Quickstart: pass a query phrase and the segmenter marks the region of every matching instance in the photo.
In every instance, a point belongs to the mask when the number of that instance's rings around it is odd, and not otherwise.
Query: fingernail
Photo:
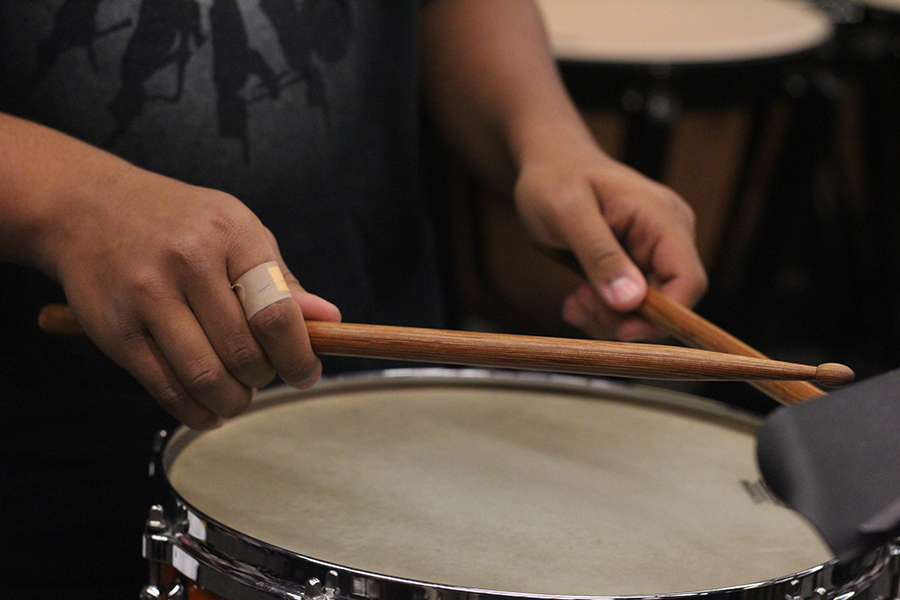
[[[604,288],[604,292],[609,302],[616,307],[633,303],[635,299],[639,298],[643,288],[635,281],[628,277],[620,277],[612,282]]]

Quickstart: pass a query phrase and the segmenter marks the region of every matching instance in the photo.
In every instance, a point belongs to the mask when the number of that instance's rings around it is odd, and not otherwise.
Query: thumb
[[[315,321],[323,321],[340,322],[342,318],[341,313],[337,306],[319,296],[308,292],[303,288],[295,277],[287,270],[282,261],[278,261],[282,263],[282,268],[286,282],[294,299],[299,305],[305,319]]]
[[[646,295],[646,281],[641,275],[635,276],[631,273],[626,273],[598,286],[598,291],[603,299],[610,307],[619,312],[625,313],[633,311],[639,307]]]
[[[578,231],[570,240],[571,248],[581,264],[587,278],[605,303],[614,310],[621,313],[631,312],[638,308],[646,296],[647,284],[645,277],[623,249],[609,227],[603,219],[597,219],[590,227],[578,227]]]
[[[342,318],[340,311],[335,305],[319,296],[307,292],[288,268],[282,256],[276,239],[270,230],[266,228],[267,234],[277,256],[277,261],[294,300],[299,304],[305,320],[324,321],[341,322]]]

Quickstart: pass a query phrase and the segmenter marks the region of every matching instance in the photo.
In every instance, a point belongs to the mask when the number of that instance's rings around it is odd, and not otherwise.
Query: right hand
[[[563,319],[597,339],[614,338],[624,341],[639,341],[659,337],[665,333],[634,313],[646,297],[648,284],[654,286],[675,302],[690,307],[698,301],[707,288],[707,277],[695,244],[693,212],[687,203],[672,190],[644,176],[603,153],[588,135],[562,137],[563,128],[556,128],[527,157],[516,184],[515,196],[518,212],[534,239],[542,245],[571,251],[578,259],[589,281],[568,296],[563,305]]]
[[[228,194],[186,184],[118,162],[116,168],[105,174],[101,194],[96,186],[74,186],[72,194],[60,204],[61,212],[39,244],[44,269],[61,281],[73,312],[88,336],[111,358],[130,372],[166,410],[191,428],[209,429],[246,409],[254,390],[272,381],[277,372],[290,386],[310,387],[321,375],[321,363],[311,349],[304,319],[340,321],[340,313],[334,305],[305,291],[285,266],[273,236],[244,204]],[[248,321],[230,284],[251,268],[271,260],[278,260],[292,293],[292,299],[281,300],[261,310]]]

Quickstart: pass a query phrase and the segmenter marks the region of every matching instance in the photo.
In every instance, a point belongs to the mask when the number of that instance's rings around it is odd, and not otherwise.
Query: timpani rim
[[[801,0],[680,0],[674,5],[675,0],[539,0],[555,56],[561,60],[624,64],[717,64],[762,60],[801,54],[824,45],[834,34],[834,25],[823,11]],[[673,11],[689,12],[693,20],[673,18]],[[618,19],[608,19],[609,11],[617,11]]]

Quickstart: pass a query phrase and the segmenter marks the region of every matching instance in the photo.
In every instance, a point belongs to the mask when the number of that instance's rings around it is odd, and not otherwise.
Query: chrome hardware
[[[162,584],[160,568],[163,563],[171,563],[171,550],[173,538],[170,524],[161,505],[153,505],[150,509],[146,523],[143,541],[143,556],[149,562],[148,583],[140,593],[140,600],[158,600],[162,598],[169,600],[184,600],[186,596],[185,587],[177,576],[173,581]]]
[[[321,582],[318,578],[311,578],[306,582],[306,586],[302,598],[305,600],[324,600],[325,598],[323,591],[323,586]]]
[[[319,578],[310,578],[306,583],[305,589],[302,596],[303,600],[334,600],[339,590],[337,585],[338,581],[338,575],[336,571],[332,570],[327,573],[324,584]]]
[[[889,546],[888,557],[888,569],[890,580],[890,586],[888,596],[889,600],[900,600],[900,540],[896,540]]]
[[[168,432],[163,429],[158,431],[154,437],[152,448],[153,452],[159,454],[165,446],[168,439]]]
[[[326,575],[325,586],[324,584],[323,592],[328,600],[333,600],[338,594],[340,590],[338,584],[339,581],[338,574],[335,570],[330,570]]]
[[[183,600],[186,598],[185,589],[181,582],[176,580],[162,587],[153,584],[149,584],[140,592],[140,600],[157,600],[164,598],[167,600]]]
[[[168,562],[172,538],[169,531],[170,525],[165,516],[164,510],[161,505],[152,505],[148,518],[146,522],[143,543],[143,556],[148,560],[154,563]]]

